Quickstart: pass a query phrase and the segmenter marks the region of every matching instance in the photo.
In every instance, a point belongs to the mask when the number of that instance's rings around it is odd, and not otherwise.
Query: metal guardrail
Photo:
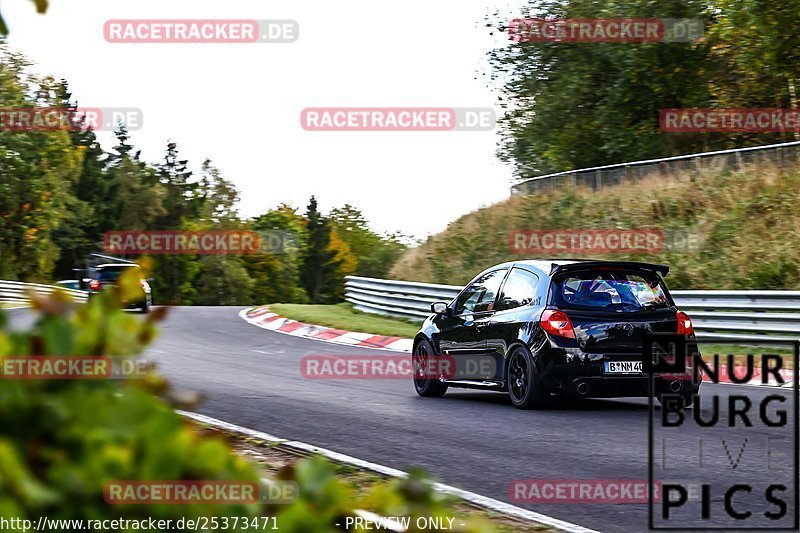
[[[521,179],[511,187],[511,195],[528,194],[541,190],[565,187],[585,186],[597,190],[609,186],[613,186],[635,181],[648,177],[673,175],[684,173],[701,173],[705,171],[720,171],[728,169],[740,170],[747,164],[770,162],[778,166],[795,165],[800,161],[800,141],[692,154],[572,170]]]
[[[47,295],[58,289],[67,293],[75,300],[79,302],[85,302],[88,296],[88,292],[84,291],[48,285],[0,280],[0,302],[5,303],[18,304],[22,306],[30,303],[30,292],[39,295]]]
[[[800,291],[707,291],[686,290],[671,292],[678,306],[690,313],[698,338],[705,340],[730,340],[755,341],[766,338],[788,340],[800,340]],[[347,276],[345,298],[358,310],[412,319],[423,319],[431,314],[430,305],[433,301],[452,301],[463,288],[458,286],[399,281],[351,276]]]

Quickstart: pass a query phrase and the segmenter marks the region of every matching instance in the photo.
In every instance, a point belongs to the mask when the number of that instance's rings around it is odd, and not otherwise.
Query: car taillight
[[[556,310],[545,310],[542,315],[540,321],[541,326],[545,331],[558,336],[570,338],[575,338],[575,335],[572,324],[569,318],[564,312]]]
[[[680,335],[684,335],[688,336],[693,334],[693,327],[692,322],[690,318],[687,314],[682,311],[677,311],[677,320],[678,324],[677,333]]]
[[[89,284],[89,288],[94,291],[99,291],[101,287],[101,284],[99,280],[91,280]]]

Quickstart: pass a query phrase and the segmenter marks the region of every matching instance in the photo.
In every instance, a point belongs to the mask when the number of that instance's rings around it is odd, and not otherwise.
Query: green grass
[[[800,289],[800,247],[795,245],[800,224],[800,211],[795,207],[800,199],[800,170],[795,167],[781,172],[768,164],[753,164],[738,172],[709,170],[701,175],[691,173],[649,178],[622,186],[609,187],[596,191],[582,186],[516,196],[465,215],[449,224],[443,232],[429,237],[424,244],[409,250],[398,260],[386,277],[391,279],[459,285],[468,282],[475,274],[495,264],[513,260],[573,256],[603,259],[665,262],[672,268],[666,280],[670,289]],[[508,239],[514,231],[565,229],[631,229],[684,230],[698,246],[693,249],[597,254],[539,249],[514,252]]]
[[[782,356],[783,367],[789,369],[794,369],[793,349],[787,347],[770,345],[769,344],[748,346],[709,344],[699,343],[700,352],[704,360],[709,363],[713,362],[713,355],[718,353],[721,367],[727,363],[727,354],[734,354],[734,359],[736,364],[746,364],[746,354],[754,354],[754,366],[760,370],[761,364],[761,355],[766,354]]]
[[[413,323],[402,319],[392,318],[364,313],[354,309],[348,304],[343,303],[334,305],[280,304],[271,304],[267,306],[271,311],[285,317],[303,322],[351,331],[407,338],[412,338],[417,332],[422,321]]]

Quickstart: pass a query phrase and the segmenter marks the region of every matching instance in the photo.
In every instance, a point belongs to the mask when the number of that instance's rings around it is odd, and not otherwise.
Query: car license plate
[[[605,367],[605,373],[610,374],[637,374],[642,373],[643,365],[642,361],[607,361],[604,363]]]

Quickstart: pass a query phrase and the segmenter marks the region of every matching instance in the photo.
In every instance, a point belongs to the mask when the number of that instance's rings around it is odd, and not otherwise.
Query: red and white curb
[[[729,374],[727,366],[721,362],[719,368],[718,381],[715,383],[728,385],[765,386],[787,388],[793,387],[795,380],[795,375],[794,370],[784,368],[779,370],[779,374],[783,380],[783,383],[779,383],[771,372],[767,377],[767,381],[763,383],[761,369],[754,366],[750,379],[743,383],[738,383],[733,380]],[[746,377],[747,371],[746,367],[742,364],[741,368],[737,367],[734,372],[734,376],[740,379]],[[710,383],[714,383],[709,377],[707,373],[703,374],[703,382]]]
[[[290,335],[343,345],[380,349],[403,352],[411,352],[413,340],[397,337],[376,335],[365,333],[348,331],[305,323],[282,317],[265,307],[245,309],[239,313],[240,318],[261,328]]]
[[[321,455],[335,462],[351,465],[390,477],[405,478],[408,474],[400,470],[374,463],[298,441],[292,441],[213,418],[198,413],[176,410],[177,414],[203,424],[227,431],[255,438],[276,445]],[[441,483],[433,483],[433,488],[438,492],[460,498],[478,506],[521,519],[545,525],[558,530],[570,533],[599,533],[599,532],[543,514],[531,511],[520,507]]]

